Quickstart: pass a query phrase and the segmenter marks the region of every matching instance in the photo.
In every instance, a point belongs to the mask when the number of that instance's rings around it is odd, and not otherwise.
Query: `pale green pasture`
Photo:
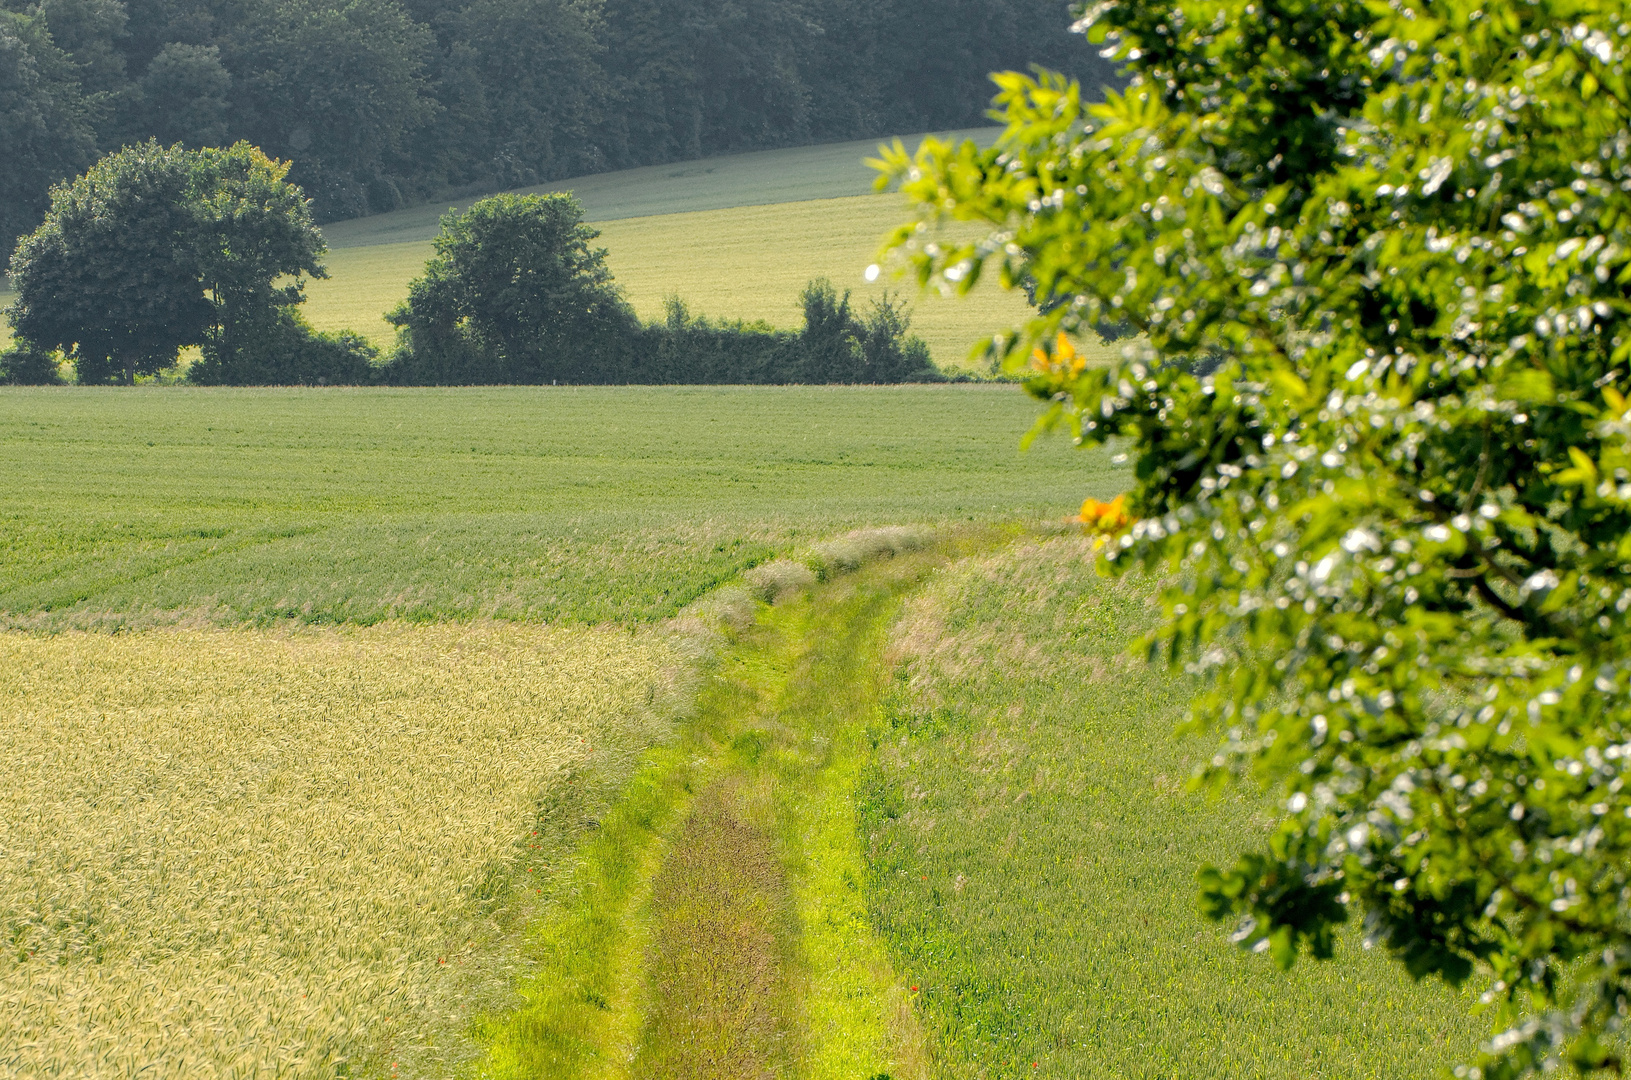
[[[872,284],[863,278],[866,267],[877,260],[881,242],[891,228],[909,219],[908,207],[896,195],[865,195],[794,203],[658,215],[597,223],[614,277],[642,318],[660,318],[665,296],[678,295],[694,313],[730,319],[761,320],[785,329],[801,326],[800,293],[811,279],[822,276],[851,291],[860,307],[889,288],[913,300],[913,330],[926,340],[941,365],[962,365],[974,343],[992,332],[1020,324],[1033,313],[1019,292],[1004,292],[990,281],[966,297],[951,299],[920,291],[915,282],[884,276]],[[394,330],[384,322],[383,313],[400,302],[432,251],[429,241],[337,249],[327,257],[331,278],[310,283],[305,314],[321,330],[355,329],[384,346],[393,339]]]
[[[843,197],[871,193],[876,173],[864,164],[888,137],[740,154],[583,176],[520,190],[524,193],[573,192],[583,205],[586,220],[598,221]],[[324,226],[324,231],[333,249],[432,239],[436,235],[440,218],[449,208],[462,209],[481,196],[470,196]],[[994,141],[1001,128],[985,128],[948,133],[940,137],[955,140],[971,138],[985,146]],[[926,136],[920,134],[900,137],[905,144],[915,148]]]

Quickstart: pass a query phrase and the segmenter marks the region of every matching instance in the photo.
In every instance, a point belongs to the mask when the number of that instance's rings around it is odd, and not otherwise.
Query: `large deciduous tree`
[[[197,233],[196,209],[188,201],[192,163],[186,152],[149,143],[106,157],[73,182],[55,188],[44,224],[19,242],[10,267],[18,298],[8,313],[16,335],[40,346],[59,348],[74,355],[82,382],[131,381],[172,364],[181,347],[202,342],[213,312],[202,290],[196,247],[188,241]]]
[[[999,76],[1007,133],[993,150],[932,144],[913,161],[897,148],[886,164],[929,225],[950,218],[987,225],[982,241],[934,243],[914,224],[893,237],[924,281],[964,290],[983,277],[1033,283],[1045,313],[992,350],[1088,446],[1118,439],[1133,460],[1131,505],[1142,520],[1103,549],[1112,572],[1138,565],[1168,575],[1165,626],[1147,644],[1205,680],[1194,720],[1226,733],[1206,776],[1259,775],[1281,788],[1285,816],[1263,848],[1203,877],[1203,903],[1213,916],[1239,918],[1237,940],[1288,965],[1301,951],[1330,956],[1335,926],[1353,915],[1416,976],[1487,977],[1487,998],[1511,1006],[1511,1022],[1460,1075],[1513,1076],[1558,1065],[1620,1069],[1631,975],[1631,406],[1631,16],[1621,1],[1559,0],[1492,6],[1465,0],[1301,3],[1290,0],[1107,0],[1084,13],[1081,27],[1128,66],[1130,89],[1096,106],[1060,77]],[[1143,332],[1108,366],[1085,365],[1068,336],[1124,320]]]
[[[275,321],[277,311],[299,302],[303,275],[322,276],[322,243],[302,192],[284,179],[288,166],[243,143],[224,150],[187,151],[150,142],[109,155],[76,180],[55,189],[45,223],[20,242],[10,264],[18,298],[8,313],[18,336],[38,347],[62,349],[73,356],[81,382],[130,381],[173,364],[181,347],[203,343],[219,352],[252,346],[255,329]]]

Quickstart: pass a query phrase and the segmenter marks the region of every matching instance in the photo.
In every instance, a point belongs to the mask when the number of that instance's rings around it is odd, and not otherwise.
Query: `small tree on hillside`
[[[1135,527],[1105,545],[1110,570],[1140,565],[1169,576],[1165,626],[1148,645],[1207,681],[1194,717],[1227,733],[1205,775],[1258,774],[1282,788],[1285,816],[1263,849],[1202,877],[1207,911],[1240,920],[1236,939],[1288,966],[1301,951],[1330,956],[1336,925],[1353,915],[1414,974],[1460,982],[1480,970],[1517,1015],[1467,1076],[1506,1077],[1563,1064],[1620,1071],[1631,980],[1631,330],[1631,21],[1622,2],[1562,0],[1491,6],[1469,0],[1297,3],[1284,0],[1106,1],[1083,22],[1129,66],[1130,90],[1093,106],[1060,77],[999,76],[1007,131],[993,150],[929,143],[914,162],[897,146],[885,164],[930,223],[950,218],[987,224],[983,241],[925,246],[912,225],[894,237],[922,275],[965,290],[985,275],[1011,286],[1030,276],[1044,313],[993,350],[1089,446],[1119,437],[1133,458]],[[1066,336],[1125,318],[1143,334],[1109,367],[1087,366]]]
[[[589,246],[600,233],[582,222],[582,206],[569,194],[501,195],[480,200],[463,213],[446,214],[425,274],[410,285],[408,299],[386,317],[403,331],[403,348],[396,364],[420,382],[506,382],[591,381],[627,340],[637,321],[613,283],[603,250]]]

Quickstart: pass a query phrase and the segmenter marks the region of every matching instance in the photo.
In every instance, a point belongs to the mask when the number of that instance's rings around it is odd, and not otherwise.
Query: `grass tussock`
[[[921,550],[933,542],[935,534],[932,529],[920,526],[893,526],[856,530],[813,546],[806,557],[807,565],[820,580],[827,580],[840,574],[853,572],[865,563]]]
[[[785,596],[804,590],[815,584],[817,578],[815,573],[807,564],[791,559],[781,558],[754,567],[744,574],[744,581],[750,594],[757,600],[773,604]]]
[[[0,899],[0,1070],[16,1076],[331,1077],[373,1068],[443,1072],[469,1050],[459,1037],[470,1016],[505,1003],[522,958],[502,947],[499,923],[543,898],[534,884],[564,847],[542,832],[573,829],[588,803],[577,793],[607,756],[629,755],[652,739],[691,688],[673,673],[674,645],[654,635],[516,627],[383,625],[365,629],[290,632],[174,630],[135,635],[0,635]]]

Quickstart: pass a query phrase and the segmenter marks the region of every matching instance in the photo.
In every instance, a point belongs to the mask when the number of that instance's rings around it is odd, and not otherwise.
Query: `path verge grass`
[[[878,758],[863,805],[871,913],[902,974],[921,989],[917,1002],[940,1077],[1120,1077],[1404,1078],[1431,1075],[1477,1041],[1481,1024],[1469,1016],[1472,995],[1410,982],[1397,965],[1346,937],[1332,963],[1304,961],[1283,975],[1263,956],[1244,955],[1198,913],[1195,871],[1260,844],[1275,815],[1267,800],[1237,792],[1216,803],[1185,791],[1192,764],[1215,749],[1209,738],[1176,739],[1190,689],[1184,679],[1128,658],[1126,649],[1153,618],[1145,582],[1098,579],[1085,539],[1060,535],[963,561],[911,599],[892,643],[900,668],[884,722],[874,730]]]

